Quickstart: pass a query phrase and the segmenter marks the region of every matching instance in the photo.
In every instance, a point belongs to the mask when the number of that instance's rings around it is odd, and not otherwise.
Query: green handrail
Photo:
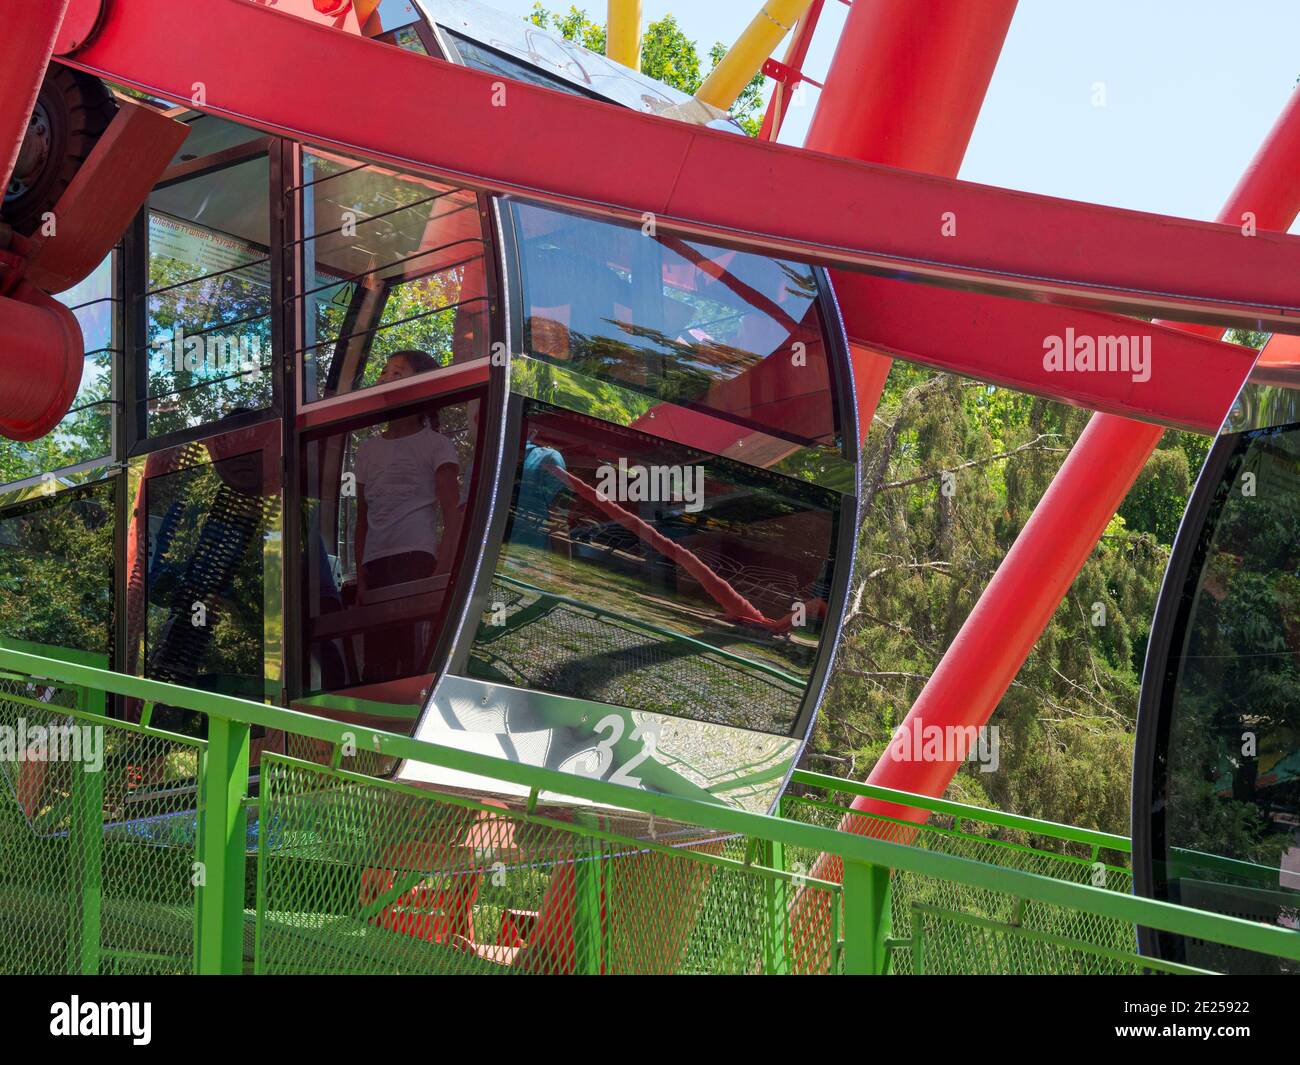
[[[0,647],[0,666],[32,677],[194,710],[209,715],[209,736],[201,767],[204,817],[199,860],[207,865],[206,885],[200,892],[199,969],[210,972],[238,972],[242,966],[238,938],[241,931],[249,725],[258,725],[341,745],[352,743],[385,756],[413,760],[522,785],[537,793],[568,796],[778,844],[799,847],[837,856],[844,862],[845,955],[850,971],[881,971],[888,906],[883,896],[889,870],[895,869],[1300,962],[1300,932],[984,863],[951,855],[696,800],[644,791],[513,762],[216,693],[196,690]],[[911,805],[937,801],[894,791],[890,800]],[[840,790],[852,789],[851,783],[826,777]]]
[[[906,792],[803,770],[796,770],[791,777],[792,782],[829,791],[866,797],[901,806],[928,810],[938,814],[973,820],[999,827],[1048,837],[1127,854],[1131,853],[1131,840],[1125,836],[1083,828]]]

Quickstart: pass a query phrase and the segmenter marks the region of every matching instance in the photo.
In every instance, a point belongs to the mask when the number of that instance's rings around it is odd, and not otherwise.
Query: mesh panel
[[[1039,972],[1035,966],[1056,956],[1060,972],[1135,972],[1136,935],[1132,923],[903,871],[895,871],[891,879],[891,937],[899,943],[890,950],[895,973],[912,973],[914,922],[917,909],[930,914],[937,935],[953,942],[935,955],[966,973]],[[991,835],[992,826],[967,822],[957,826],[951,818],[933,813],[925,826],[908,825],[882,817],[856,813],[858,834],[1062,880],[1131,894],[1132,878],[1129,869],[1090,857],[1045,849],[1063,841],[1042,837],[1014,841]],[[846,807],[791,795],[783,802],[786,817],[834,828],[846,814]],[[1068,959],[1069,949],[1057,942],[1050,950],[1036,940],[1019,937],[1021,931],[1059,938],[1078,947],[1078,958]],[[792,859],[812,868],[818,855],[798,852]],[[959,960],[956,943],[964,935],[971,947]],[[839,879],[837,860],[818,874]],[[1097,950],[1124,955],[1122,962],[1096,954]],[[963,916],[990,921],[990,926],[960,920]]]
[[[1092,943],[1039,933],[1018,925],[973,918],[968,915],[935,909],[917,904],[911,907],[912,941],[908,957],[908,970],[933,974],[1103,975],[1187,974],[1207,971],[1138,956],[1131,952],[1113,952]]]
[[[745,841],[693,834],[687,843],[652,845],[607,833],[595,813],[581,813],[591,824],[565,823],[403,787],[271,756],[263,769],[257,970],[272,973],[749,973],[785,970],[790,938],[789,910],[795,890],[789,878],[728,860],[746,851]],[[806,966],[824,971],[834,963],[834,944],[827,928],[801,945]],[[825,896],[830,909],[832,892],[808,886]]]
[[[20,679],[0,678],[0,726],[9,742],[19,738],[28,752],[35,737],[45,734],[47,754],[39,760],[0,760],[0,973],[187,973],[193,970],[194,892],[191,882],[196,830],[194,791],[201,745],[77,718],[59,709],[73,706],[73,692]],[[96,752],[102,752],[102,767],[95,771]]]

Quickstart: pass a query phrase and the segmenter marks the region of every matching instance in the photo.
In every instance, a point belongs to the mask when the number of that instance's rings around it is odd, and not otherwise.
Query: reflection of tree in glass
[[[1202,571],[1184,653],[1170,760],[1168,831],[1171,846],[1224,855],[1277,868],[1282,852],[1295,845],[1296,815],[1300,808],[1300,587],[1300,514],[1295,502],[1300,473],[1300,431],[1270,430],[1243,441],[1221,484],[1215,506],[1218,518]],[[1246,475],[1254,475],[1253,495],[1243,490]],[[1251,736],[1258,750],[1248,750]]]
[[[149,342],[174,336],[178,325],[187,337],[201,335],[206,348],[197,371],[177,367],[172,347],[161,351],[151,345],[147,353],[151,436],[214,422],[235,408],[258,409],[269,404],[271,393],[271,347],[269,273],[264,261],[218,276],[193,280],[194,264],[154,255],[150,261],[149,289],[158,293],[147,298]],[[261,372],[257,375],[243,373],[238,365],[232,370],[206,354],[208,337],[223,339],[222,352],[230,352],[229,341],[243,342],[250,353],[256,342]]]
[[[390,353],[402,350],[418,350],[428,352],[442,365],[451,364],[454,355],[458,318],[473,308],[457,309],[468,266],[462,265],[430,276],[395,285],[388,290],[378,325],[369,338],[369,349],[361,380],[354,387],[371,387],[376,381]],[[305,354],[308,361],[315,359],[319,394],[323,397],[332,361],[340,352],[340,338],[347,342],[345,332],[357,328],[348,318],[347,302],[341,299],[337,301],[319,301],[316,306],[316,346]],[[340,382],[341,390],[349,390],[353,382]],[[481,346],[483,330],[481,325],[476,331]]]
[[[669,402],[690,402],[698,399],[714,384],[737,376],[760,361],[761,355],[712,341],[685,342],[658,329],[608,320],[611,327],[641,342],[636,343],[609,335],[591,335],[576,331],[567,331],[569,356],[566,363],[578,372],[598,379],[615,380]],[[546,321],[535,316],[528,324],[530,330],[540,329]]]
[[[106,661],[111,649],[113,545],[113,505],[111,484],[104,483],[74,490],[12,510],[0,518],[0,635],[54,647],[69,647],[103,654]]]

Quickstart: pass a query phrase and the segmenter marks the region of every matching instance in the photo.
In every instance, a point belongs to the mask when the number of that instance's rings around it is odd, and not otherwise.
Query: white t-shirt
[[[455,446],[444,436],[426,426],[416,433],[398,438],[375,436],[363,440],[358,449],[355,466],[356,479],[364,494],[367,518],[364,564],[384,557],[416,551],[437,555],[440,506],[437,498],[436,471],[444,465],[460,466]]]

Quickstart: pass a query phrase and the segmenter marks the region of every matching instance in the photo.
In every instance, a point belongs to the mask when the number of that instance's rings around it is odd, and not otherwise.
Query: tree
[[[686,36],[672,14],[648,25],[642,37],[641,73],[693,96],[703,82],[702,62],[697,44]],[[540,28],[552,30],[594,52],[605,53],[606,27],[593,21],[584,9],[573,6],[563,15],[550,11],[538,0],[527,19]],[[748,84],[731,110],[732,116],[749,136],[757,136],[762,124],[762,89],[766,79],[760,72]],[[727,46],[716,41],[708,52],[711,70],[727,52]]]
[[[865,446],[858,570],[853,580],[840,655],[808,755],[813,767],[861,776],[874,764],[994,573],[1091,415],[1084,411],[896,361]],[[958,798],[1055,820],[1126,833],[1136,705],[1151,616],[1174,535],[1209,441],[1191,433],[1167,433],[992,717],[1001,738],[1001,767],[987,774],[972,765],[959,773],[950,790]],[[1235,334],[1229,338],[1259,346],[1263,335]]]

